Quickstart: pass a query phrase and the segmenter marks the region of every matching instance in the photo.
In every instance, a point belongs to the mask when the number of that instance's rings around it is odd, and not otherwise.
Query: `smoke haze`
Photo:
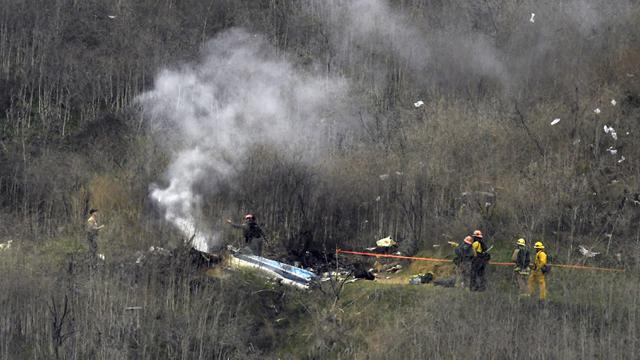
[[[203,251],[220,243],[219,235],[212,230],[212,224],[202,220],[200,214],[202,198],[195,190],[197,184],[204,182],[210,183],[233,174],[234,165],[254,144],[272,144],[287,150],[306,150],[306,155],[321,146],[323,118],[329,110],[338,108],[339,99],[343,98],[347,89],[346,82],[338,78],[328,78],[296,70],[286,59],[276,57],[274,50],[261,37],[235,28],[220,35],[206,45],[201,62],[173,70],[164,70],[157,77],[154,90],[140,96],[139,100],[146,114],[151,120],[156,133],[174,155],[166,174],[169,186],[152,185],[151,196],[165,212],[165,218],[173,224],[188,238],[194,235],[194,247]]]
[[[165,69],[158,76],[153,90],[140,96],[139,100],[152,123],[156,134],[173,154],[173,161],[166,173],[168,186],[152,185],[152,197],[165,212],[166,218],[189,237],[196,233],[195,241],[200,250],[220,242],[210,224],[200,220],[202,196],[193,190],[202,182],[213,183],[234,173],[234,166],[252,146],[262,143],[273,144],[287,151],[303,149],[308,157],[326,141],[322,135],[327,124],[350,127],[351,117],[338,114],[353,101],[349,99],[349,87],[345,79],[321,73],[300,70],[276,52],[263,37],[240,29],[232,29],[219,35],[204,47],[201,61],[175,69]],[[308,2],[305,6],[310,14],[318,15],[326,32],[340,73],[352,66],[371,78],[371,88],[383,89],[389,82],[390,63],[394,62],[419,87],[427,89],[456,89],[477,86],[486,78],[499,85],[503,95],[533,98],[526,88],[533,81],[553,80],[559,74],[573,68],[580,59],[575,52],[597,50],[598,40],[606,41],[606,37],[595,39],[592,30],[614,20],[630,6],[626,1],[616,2],[573,0],[560,4],[539,2],[510,4],[503,11],[518,16],[494,18],[496,3],[476,4],[431,4],[433,11],[425,12],[424,18],[412,18],[400,7],[392,7],[389,2],[369,0],[348,1]],[[509,37],[495,38],[498,27],[509,29]],[[529,21],[531,13],[536,13],[535,24]],[[574,33],[573,38],[559,36],[569,32]],[[368,109],[357,109],[366,118]],[[576,36],[583,45],[574,45]],[[416,97],[407,100],[411,105]]]

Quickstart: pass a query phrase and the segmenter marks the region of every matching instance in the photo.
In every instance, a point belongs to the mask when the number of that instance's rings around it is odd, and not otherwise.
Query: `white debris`
[[[490,202],[485,202],[485,208],[487,208],[491,206],[493,204]]]
[[[7,242],[3,243],[0,244],[0,251],[2,251],[7,250],[11,248],[11,243],[12,245],[13,240],[8,240]]]
[[[376,241],[376,245],[379,247],[391,247],[397,245],[397,242],[393,240],[390,236],[389,236],[382,239]]]
[[[616,106],[617,103],[615,99],[612,99],[611,102],[612,106]]]
[[[605,151],[607,151],[611,154],[613,155],[617,154],[617,149],[612,148],[614,147],[610,147]]]
[[[594,111],[595,114],[600,114],[601,112],[602,111],[598,108],[597,107]]]
[[[595,256],[600,254],[599,252],[595,252],[586,248],[582,245],[579,245],[579,247],[578,251],[585,257],[590,258],[595,257]]]
[[[550,125],[554,126],[552,125],[555,125],[560,122],[561,119],[559,118],[554,119],[550,124]]]
[[[622,261],[622,257],[621,253],[616,253],[615,256],[617,260],[617,261],[621,262]]]
[[[377,196],[375,200],[377,202],[379,202],[381,200],[381,196]]]
[[[629,132],[626,132],[626,135],[629,135]]]
[[[171,252],[168,250],[161,247],[157,247],[151,246],[148,251],[149,253],[154,254],[158,254],[164,256],[171,256]]]
[[[110,19],[114,19],[117,17],[113,15],[108,15],[106,16]]]
[[[433,243],[432,247],[436,248],[441,246],[438,244],[434,244]]]
[[[105,259],[105,258],[104,254],[99,254],[101,253],[97,254],[98,258],[104,261]]]
[[[621,162],[625,161],[625,157],[623,156],[622,155],[619,161],[618,159],[618,163],[623,163]]]
[[[634,74],[630,73],[626,73],[626,76],[631,78],[635,76]]]
[[[379,176],[380,180],[384,181],[385,180],[389,178],[389,174],[382,174],[380,175]]]
[[[534,17],[535,17],[535,13],[531,13],[531,16],[529,21],[532,23],[533,23],[535,22]]]
[[[614,140],[617,140],[617,134],[614,128],[606,125],[604,125],[603,129],[605,133],[610,134]]]
[[[404,173],[400,171],[396,171],[395,174],[398,176],[402,176],[403,174]]]
[[[575,146],[579,144],[580,144],[581,140],[582,139],[577,138],[579,139],[574,140],[572,144]]]
[[[415,101],[414,106],[416,108],[418,108],[424,105],[424,102],[421,100],[420,100],[416,102]]]

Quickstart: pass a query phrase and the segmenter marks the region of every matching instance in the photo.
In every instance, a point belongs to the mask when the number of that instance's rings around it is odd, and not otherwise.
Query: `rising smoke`
[[[327,39],[333,72],[350,74],[350,69],[356,69],[361,73],[351,75],[372,81],[358,81],[381,93],[389,83],[389,71],[393,68],[402,70],[418,89],[454,90],[458,95],[464,87],[478,87],[486,79],[500,86],[503,95],[531,97],[527,84],[545,77],[557,87],[554,78],[576,67],[580,60],[576,52],[598,49],[598,43],[606,43],[607,37],[595,38],[594,31],[613,21],[629,8],[630,0],[615,2],[595,0],[508,2],[439,2],[394,6],[390,2],[375,0],[336,0],[323,2],[309,1],[303,3],[310,16],[318,16]],[[323,141],[321,124],[349,123],[349,115],[339,120],[334,111],[350,102],[347,95],[348,86],[343,78],[298,69],[277,53],[261,36],[237,29],[224,32],[207,44],[200,62],[159,73],[153,90],[140,96],[139,100],[158,135],[174,156],[166,175],[168,186],[152,185],[152,197],[165,212],[165,217],[187,236],[196,235],[194,241],[199,250],[220,242],[209,223],[201,220],[202,195],[196,190],[203,181],[214,186],[219,179],[231,176],[243,155],[255,144],[268,143],[287,149],[320,147]],[[537,13],[535,24],[529,20],[533,12]],[[368,109],[358,109],[366,118]],[[417,99],[410,97],[406,103],[411,104]],[[405,12],[404,6],[415,8]]]
[[[158,76],[153,90],[140,96],[139,100],[156,133],[172,153],[172,161],[166,173],[168,186],[152,185],[151,197],[164,212],[166,220],[170,222],[188,238],[194,237],[193,246],[202,252],[220,244],[219,236],[210,223],[202,220],[201,212],[203,197],[197,191],[197,185],[205,183],[214,187],[217,180],[233,175],[235,166],[255,144],[272,144],[285,150],[304,149],[308,152],[320,146],[308,146],[323,142],[321,129],[329,110],[335,111],[346,94],[347,86],[344,80],[303,71],[295,68],[287,59],[277,56],[273,48],[260,36],[238,29],[233,29],[218,36],[207,44],[200,62],[174,70],[164,70]]]

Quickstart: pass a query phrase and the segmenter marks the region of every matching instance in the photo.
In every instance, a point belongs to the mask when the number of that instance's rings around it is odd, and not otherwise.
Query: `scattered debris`
[[[98,258],[103,261],[105,260],[105,255],[100,253],[96,255],[98,256]]]
[[[400,171],[396,171],[395,174],[398,176],[402,176],[403,174],[404,173]]]
[[[556,118],[549,124],[553,126],[554,125],[555,125],[560,122],[561,119],[560,118]]]
[[[611,102],[612,106],[616,106],[617,103],[615,99],[612,99]]]
[[[535,22],[534,17],[535,19],[535,13],[531,13],[531,16],[529,20],[532,24],[533,23]]]
[[[314,273],[308,270],[299,268],[273,260],[254,255],[243,254],[236,250],[227,258],[229,266],[233,268],[245,268],[257,270],[271,278],[277,279],[280,283],[297,287],[304,289],[308,289],[314,281],[318,280],[318,276]]]
[[[380,175],[379,176],[380,180],[384,181],[385,180],[389,178],[389,174],[382,174]]]
[[[617,261],[621,262],[622,261],[622,257],[621,253],[616,253],[615,256],[617,260]]]
[[[594,111],[595,114],[600,114],[601,112],[600,108],[596,108]]]
[[[127,307],[123,310],[127,311],[138,310],[142,310],[142,306],[129,306],[131,307]]]
[[[436,248],[440,247],[440,244],[433,244],[432,247]]]
[[[432,282],[434,278],[434,276],[433,272],[428,272],[425,274],[421,273],[416,275],[414,275],[410,278],[409,283],[409,284],[414,285],[426,284]]]
[[[424,105],[424,102],[421,100],[420,100],[416,102],[415,101],[414,106],[416,108],[418,108]]]
[[[377,241],[376,242],[377,247],[386,248],[387,248],[398,245],[397,244],[397,242],[392,239],[391,238],[389,235],[388,237],[381,239]]]
[[[575,139],[572,144],[575,146],[577,146],[579,143],[580,145],[581,139],[577,138],[579,139]]]
[[[613,155],[617,154],[617,150],[612,147],[610,147],[605,151],[607,151],[611,154]]]
[[[635,75],[631,73],[626,73],[626,76],[630,78],[634,77]]]
[[[604,128],[604,132],[611,135],[614,140],[617,140],[617,134],[614,128],[606,125],[604,125],[603,130]]]
[[[377,196],[375,200],[377,202],[379,202],[381,200],[381,196]]]
[[[7,242],[3,243],[0,244],[0,251],[4,251],[10,249],[12,244],[13,240],[8,240]]]
[[[385,271],[389,273],[395,273],[399,271],[403,268],[402,265],[398,264],[396,264],[386,269]]]
[[[625,161],[625,158],[626,157],[622,156],[621,157],[618,161],[618,163],[623,163],[621,162]]]
[[[155,259],[167,258],[172,256],[172,252],[168,250],[161,247],[157,247],[151,246],[145,253],[141,252],[137,252],[136,264],[141,265],[146,261],[149,260],[153,261]]]
[[[600,252],[595,252],[586,248],[582,245],[579,245],[578,250],[584,257],[588,258],[592,258],[600,254]]]
[[[114,15],[108,15],[106,16],[110,19],[114,19],[117,17]]]

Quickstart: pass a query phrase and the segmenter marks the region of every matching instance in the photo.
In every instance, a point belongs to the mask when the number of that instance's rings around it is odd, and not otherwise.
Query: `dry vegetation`
[[[431,46],[431,57],[420,64],[383,40],[361,39],[345,24],[331,1],[175,0],[0,0],[0,243],[14,239],[12,248],[0,253],[0,357],[8,359],[50,359],[403,358],[634,358],[638,352],[640,221],[640,122],[640,6],[620,1],[479,1],[457,2],[392,0],[389,7],[416,23],[415,31]],[[451,289],[361,285],[347,287],[338,302],[330,292],[306,294],[267,286],[249,275],[227,280],[211,279],[194,269],[178,235],[148,199],[149,185],[162,177],[170,156],[153,136],[133,99],[151,87],[157,70],[195,59],[205,41],[234,26],[260,33],[297,67],[347,77],[353,101],[364,109],[348,132],[332,134],[323,159],[314,165],[273,148],[256,147],[237,174],[214,189],[203,187],[205,216],[221,220],[249,209],[257,214],[272,237],[269,253],[279,256],[292,249],[319,250],[365,245],[391,234],[408,254],[461,237],[474,228],[482,228],[502,255],[518,236],[543,240],[558,262],[581,262],[575,246],[585,243],[603,253],[593,264],[628,268],[624,276],[555,271],[550,281],[551,304],[543,309],[515,298],[507,272],[492,272],[492,291],[479,295]],[[98,244],[107,261],[93,272],[87,264],[83,224],[90,207],[98,207],[107,226]],[[135,266],[135,252],[153,245],[176,249],[177,256],[166,262]],[[485,44],[507,68],[499,71],[491,64],[474,62],[473,44]],[[605,123],[617,128],[618,141],[601,131]],[[534,8],[540,27],[525,26]],[[606,151],[612,145],[619,149],[616,157]],[[418,109],[412,104],[420,98],[426,103]],[[237,241],[229,231],[226,240]]]

